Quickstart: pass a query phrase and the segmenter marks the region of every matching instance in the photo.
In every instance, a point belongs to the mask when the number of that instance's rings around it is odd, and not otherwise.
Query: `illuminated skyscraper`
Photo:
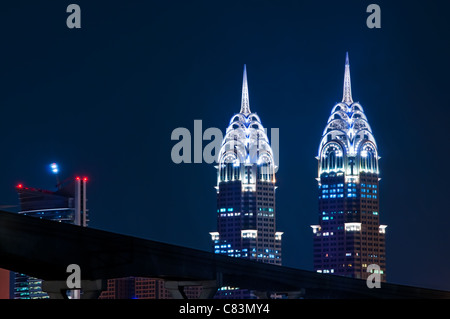
[[[318,161],[319,209],[319,225],[311,225],[314,235],[314,268],[317,272],[330,273],[364,279],[368,277],[367,267],[372,264],[378,265],[382,280],[385,281],[386,271],[385,248],[385,230],[387,226],[380,224],[379,195],[379,173],[377,145],[362,107],[358,102],[354,102],[352,96],[350,74],[350,66],[347,52],[346,57],[342,103],[338,103],[333,107],[321,139],[317,157]]]
[[[217,176],[217,232],[211,232],[214,253],[254,260],[266,263],[281,265],[281,239],[282,233],[276,231],[275,180],[276,166],[274,162],[274,155],[264,128],[258,115],[250,111],[246,66],[244,68],[242,90],[241,108],[238,114],[233,115],[226,131],[218,157]]]

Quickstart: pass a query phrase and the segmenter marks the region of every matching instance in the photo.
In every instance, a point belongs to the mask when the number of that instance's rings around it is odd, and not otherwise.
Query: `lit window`
[[[257,238],[257,230],[241,230],[241,237],[244,238]]]
[[[345,231],[352,232],[356,232],[361,231],[361,223],[357,222],[354,222],[350,223],[345,223]]]

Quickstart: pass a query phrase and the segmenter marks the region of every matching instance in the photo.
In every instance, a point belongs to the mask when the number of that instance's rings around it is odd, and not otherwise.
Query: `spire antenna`
[[[343,94],[343,98],[342,102],[343,102],[349,105],[353,103],[351,88],[350,70],[350,66],[349,61],[348,52],[346,52],[345,71],[344,77]]]
[[[251,113],[249,103],[248,84],[247,79],[247,75],[246,64],[244,64],[243,79],[242,89],[241,108],[240,113],[247,115]]]

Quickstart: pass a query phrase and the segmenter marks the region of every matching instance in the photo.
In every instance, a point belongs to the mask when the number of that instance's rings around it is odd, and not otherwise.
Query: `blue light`
[[[59,168],[57,163],[52,163],[51,165],[50,163],[50,168],[52,172],[52,173],[57,174],[59,173]]]

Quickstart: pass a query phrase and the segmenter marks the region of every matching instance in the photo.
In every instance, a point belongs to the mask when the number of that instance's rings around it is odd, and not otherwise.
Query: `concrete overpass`
[[[258,291],[260,296],[268,296],[271,292],[286,293],[291,297],[317,298],[450,298],[450,292],[385,283],[381,283],[381,288],[369,289],[363,280],[325,274],[224,256],[184,247],[88,228],[0,211],[0,267],[44,279],[44,288],[52,298],[61,298],[67,288],[66,281],[69,274],[66,270],[69,264],[78,264],[81,269],[83,298],[95,298],[105,287],[107,279],[133,276],[162,278],[175,297],[183,297],[183,286],[200,285],[204,287],[202,298],[211,298],[218,287],[227,286],[244,288]]]

